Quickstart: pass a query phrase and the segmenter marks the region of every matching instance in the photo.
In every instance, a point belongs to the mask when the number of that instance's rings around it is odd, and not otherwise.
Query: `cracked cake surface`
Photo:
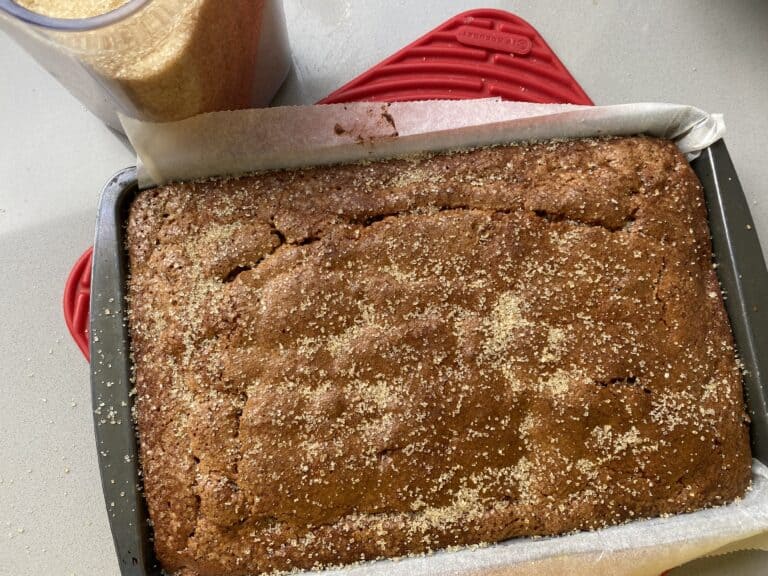
[[[136,407],[144,485],[158,556],[167,570],[187,575],[239,575],[341,564],[529,535],[552,535],[722,504],[744,494],[750,480],[748,425],[733,342],[712,262],[704,198],[694,173],[672,143],[644,136],[521,144],[347,165],[272,172],[239,178],[173,184],[141,192],[132,203],[125,237],[130,259],[129,316],[136,385]]]

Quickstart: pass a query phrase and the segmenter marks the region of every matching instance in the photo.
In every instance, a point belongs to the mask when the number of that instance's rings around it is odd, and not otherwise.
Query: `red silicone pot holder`
[[[589,105],[593,103],[536,30],[524,20],[510,13],[498,10],[480,9],[459,14],[362,74],[324,99],[319,103],[335,103],[357,101],[397,101],[439,99],[467,99],[489,97],[501,97],[508,100],[543,103],[567,103]]]
[[[80,257],[72,269],[66,282],[63,301],[64,316],[68,328],[75,342],[88,360],[90,360],[89,349],[89,312],[90,300],[91,268],[93,248],[91,247]]]

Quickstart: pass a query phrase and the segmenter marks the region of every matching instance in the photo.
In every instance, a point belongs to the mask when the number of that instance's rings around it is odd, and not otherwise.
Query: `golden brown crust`
[[[740,377],[710,252],[705,206],[696,176],[671,143],[643,137],[542,143],[372,163],[271,173],[237,179],[171,185],[141,193],[132,205],[128,225],[130,316],[143,470],[158,555],[168,569],[198,575],[243,574],[341,563],[535,534],[555,534],[723,503],[743,494],[749,482],[750,456]]]

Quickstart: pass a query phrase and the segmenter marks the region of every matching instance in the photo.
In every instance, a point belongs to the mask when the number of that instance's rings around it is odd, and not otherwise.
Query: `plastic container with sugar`
[[[44,0],[0,0],[0,25],[90,110],[112,128],[122,130],[116,113],[151,121],[171,121],[210,111],[255,107],[267,105],[287,75],[290,59],[282,4],[281,0]]]

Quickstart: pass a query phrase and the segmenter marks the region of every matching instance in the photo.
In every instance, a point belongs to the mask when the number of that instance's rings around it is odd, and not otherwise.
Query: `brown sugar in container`
[[[282,3],[274,0],[126,0],[22,0],[17,4],[9,0],[0,0],[0,24],[45,67],[93,112],[111,127],[120,130],[118,113],[149,121],[173,121],[210,111],[236,109],[267,104],[285,77],[289,63]]]

